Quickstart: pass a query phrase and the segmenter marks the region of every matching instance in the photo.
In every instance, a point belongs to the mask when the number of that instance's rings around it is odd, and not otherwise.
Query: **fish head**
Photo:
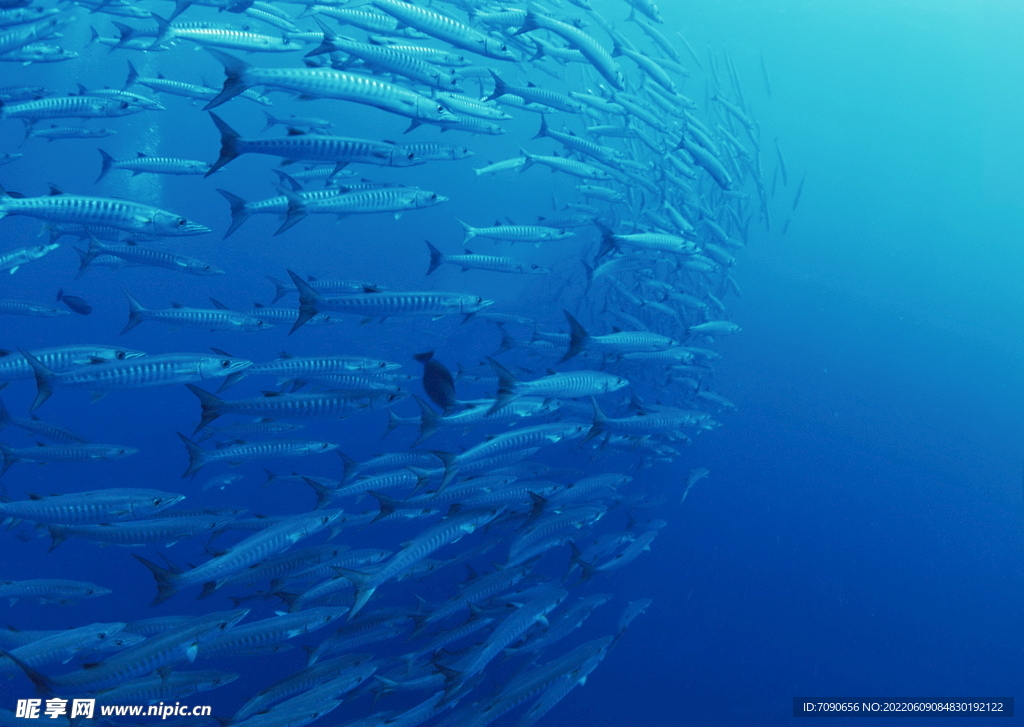
[[[275,326],[273,323],[257,318],[246,316],[242,323],[243,330],[250,332],[266,330]]]
[[[167,211],[160,211],[152,217],[152,225],[156,234],[163,236],[191,236],[210,233],[211,229],[201,224],[192,221],[182,216]]]
[[[310,453],[324,453],[338,449],[339,445],[335,443],[325,442],[310,442],[307,449]]]
[[[434,99],[426,97],[418,97],[416,104],[416,117],[424,120],[445,123],[455,123],[459,120],[458,116],[451,111],[438,101]]]
[[[414,206],[420,208],[433,206],[448,201],[449,197],[425,190],[420,190],[414,193],[413,202]]]
[[[109,460],[118,459],[122,459],[132,455],[136,454],[140,451],[136,448],[121,446],[111,446],[103,451],[101,458]]]
[[[452,160],[458,160],[468,158],[474,156],[475,152],[466,147],[453,147],[452,154]]]
[[[223,275],[224,271],[209,264],[197,260],[189,261],[187,268],[188,272],[195,275],[206,276],[219,275]]]
[[[26,255],[32,259],[37,259],[60,247],[60,243],[54,242],[55,243],[44,244],[30,247],[25,249]]]
[[[516,56],[508,47],[504,40],[492,37],[487,37],[483,42],[483,55],[495,58],[514,61],[517,60]]]
[[[619,390],[629,385],[630,382],[625,378],[617,376],[610,376],[607,385],[607,392]]]
[[[488,306],[493,305],[495,301],[483,298],[480,296],[463,296],[461,303],[459,312],[465,314],[474,313]]]
[[[197,368],[199,374],[202,379],[208,379],[224,377],[237,373],[253,365],[252,361],[236,358],[208,356],[210,357],[203,357]]]

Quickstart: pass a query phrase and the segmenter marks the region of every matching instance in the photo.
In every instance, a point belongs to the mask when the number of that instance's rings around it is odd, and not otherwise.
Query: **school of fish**
[[[99,704],[211,703],[220,726],[258,727],[534,724],[587,679],[651,602],[640,593],[612,593],[610,575],[647,554],[676,506],[709,471],[688,461],[684,446],[736,407],[714,389],[715,341],[739,332],[726,303],[740,292],[732,270],[754,227],[773,228],[770,202],[791,174],[776,140],[771,181],[763,174],[761,132],[729,54],[698,54],[650,0],[414,0],[140,0],[0,0],[0,123],[25,125],[22,150],[0,150],[0,271],[13,274],[62,248],[78,252],[65,277],[35,300],[0,299],[0,320],[93,314],[94,304],[63,290],[100,267],[123,292],[127,321],[98,345],[65,340],[29,350],[7,325],[0,357],[0,388],[35,387],[27,412],[0,403],[4,537],[59,548],[79,544],[82,579],[5,580],[0,558],[0,599],[54,606],[98,597],[110,601],[110,621],[50,631],[0,630],[0,680],[45,697],[94,697]],[[310,215],[376,215],[381,222],[443,204],[463,233],[462,247],[428,230],[391,264],[423,276],[419,287],[308,275],[306,259],[267,274],[275,288],[274,299],[239,311],[216,300],[168,305],[132,276],[138,268],[225,279],[234,272],[205,261],[197,241],[249,233],[252,246],[272,246],[311,227]],[[194,420],[165,442],[180,452],[184,480],[118,481],[115,461],[146,454],[126,444],[98,443],[45,417],[48,400],[169,386],[194,405]],[[216,159],[144,153],[117,157],[103,148],[125,116],[143,115],[155,126],[169,106],[191,115],[190,134],[220,141]],[[177,199],[173,211],[140,199],[96,195],[93,185],[121,175],[193,175],[195,195],[224,201],[221,220],[198,219]],[[39,142],[97,145],[97,177],[41,194],[18,183]],[[460,207],[452,169],[474,180],[501,179],[506,189],[555,184],[558,198],[529,220],[506,220],[502,200]],[[441,347],[392,360],[389,327],[407,317],[488,343],[488,353],[468,361]],[[104,88],[70,72],[63,90],[17,84],[20,67],[93,56],[122,65],[124,87]],[[101,546],[132,548],[125,578],[154,591],[152,618],[118,611],[116,590],[89,581],[89,563],[110,553]],[[213,350],[136,350],[130,342],[141,324],[224,335]],[[243,482],[263,482],[295,492],[293,513],[253,512]],[[245,683],[245,703],[218,702],[215,690],[237,681],[230,664],[264,665],[268,678]],[[237,157],[257,154],[268,181],[265,199],[246,199]],[[496,274],[548,293],[516,307],[494,294]],[[407,129],[388,139],[353,132],[347,119],[358,111]],[[27,463],[50,463],[45,494],[20,492],[15,478]],[[354,452],[345,442],[368,427],[387,434],[384,454]],[[76,490],[73,472],[90,464],[109,469],[104,489]],[[42,222],[42,241],[3,231],[15,215]],[[264,341],[262,356],[232,356],[240,332]],[[434,171],[430,190],[401,181],[412,166]],[[201,543],[202,559],[186,563],[164,546]],[[484,159],[473,148],[500,136],[506,158]],[[618,609],[613,628],[587,626],[592,613]],[[380,351],[352,344],[355,328],[381,339]],[[238,506],[203,506],[204,496],[226,490]],[[303,352],[315,336],[330,342],[330,354]],[[0,703],[0,725],[26,724]],[[300,105],[313,99],[325,118],[303,115]],[[784,214],[797,209],[803,179]],[[772,83],[762,59],[764,92]]]

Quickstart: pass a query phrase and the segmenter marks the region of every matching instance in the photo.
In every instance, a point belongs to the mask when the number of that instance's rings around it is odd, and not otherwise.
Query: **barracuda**
[[[629,385],[629,381],[622,377],[598,371],[585,370],[555,373],[532,381],[521,381],[510,371],[489,356],[486,360],[492,365],[499,377],[499,392],[491,411],[496,411],[519,396],[530,396],[562,398],[578,398],[616,391]]]
[[[117,460],[136,454],[139,450],[126,446],[106,444],[58,444],[16,449],[0,443],[0,453],[3,457],[3,465],[0,471],[0,477],[16,462],[36,462],[40,463],[61,462],[87,462]]]
[[[224,65],[226,78],[221,93],[203,108],[209,111],[250,87],[261,85],[265,87],[284,90],[314,98],[346,100],[371,106],[409,118],[416,124],[424,122],[441,123],[456,121],[456,117],[443,106],[432,99],[397,85],[366,76],[323,68],[256,68],[226,53],[209,50]]]
[[[211,302],[216,306],[212,309],[198,309],[186,307],[180,304],[173,304],[169,309],[146,309],[127,290],[123,290],[130,305],[129,320],[120,333],[124,334],[145,321],[150,320],[174,326],[183,326],[216,330],[228,330],[252,332],[272,328],[272,324],[245,313],[231,310],[212,298]]]
[[[516,60],[515,56],[503,41],[483,34],[467,25],[442,14],[398,0],[372,0],[374,6],[395,18],[401,23],[420,31],[434,38],[445,41],[454,46],[491,58],[502,60]]]
[[[576,27],[542,14],[530,9],[516,35],[540,29],[547,30],[560,37],[575,49],[579,50],[591,65],[617,90],[624,90],[624,77],[610,53],[591,36]]]
[[[288,549],[297,542],[331,526],[343,516],[342,510],[318,511],[288,517],[242,540],[223,553],[190,570],[184,572],[162,568],[138,556],[133,556],[148,567],[153,574],[158,586],[158,594],[153,604],[159,603],[174,595],[178,590],[203,583],[204,589],[201,598],[211,594],[229,577],[251,566]]]
[[[55,243],[33,246],[14,249],[0,254],[0,271],[6,270],[13,275],[24,264],[42,258],[50,252],[59,248],[59,244]]]
[[[302,357],[282,352],[279,358],[273,361],[255,364],[247,369],[226,378],[220,389],[222,391],[238,382],[242,377],[256,375],[275,376],[281,379],[293,380],[297,378],[349,373],[378,374],[398,370],[402,365],[393,362],[357,356],[334,355]]]
[[[71,314],[68,311],[61,309],[49,304],[27,301],[4,299],[0,299],[0,315],[19,315],[33,317],[57,317]]]
[[[428,276],[442,264],[451,264],[462,268],[463,272],[472,269],[486,270],[496,272],[527,274],[541,274],[550,273],[551,269],[508,257],[483,255],[475,254],[466,249],[466,254],[454,255],[444,255],[428,241],[427,245],[430,253],[430,262],[427,272]]]
[[[16,215],[28,216],[43,220],[48,223],[67,223],[87,226],[111,227],[125,231],[143,233],[158,236],[190,236],[208,233],[210,229],[177,214],[144,204],[119,199],[67,194],[57,187],[52,186],[49,196],[31,197],[14,197],[0,187],[0,218]]]
[[[474,227],[456,218],[464,229],[465,235],[463,241],[463,247],[471,240],[477,237],[513,242],[532,242],[559,241],[574,237],[576,233],[555,227],[543,225],[505,225],[497,224],[491,227]]]
[[[274,138],[244,139],[219,117],[211,112],[211,116],[221,134],[221,148],[219,157],[206,173],[206,177],[215,172],[240,155],[252,153],[278,156],[291,161],[327,162],[336,164],[339,169],[350,163],[360,163],[391,167],[406,167],[424,163],[411,151],[400,145],[357,138],[310,134],[291,128],[287,136]]]
[[[377,44],[359,42],[350,38],[338,36],[323,24],[317,21],[323,33],[323,42],[315,49],[306,54],[306,58],[327,53],[342,52],[362,61],[364,66],[378,72],[394,73],[412,81],[440,90],[461,91],[458,82],[458,78],[451,69],[438,67],[396,48]]]
[[[48,678],[17,659],[12,659],[34,683],[40,694],[74,694],[99,691],[116,687],[134,678],[141,677],[169,666],[194,660],[200,645],[212,640],[229,629],[248,614],[248,608],[233,611],[214,613],[193,617],[188,624],[170,630],[147,640],[88,668],[57,677]]]
[[[338,194],[313,197],[303,197],[296,193],[283,190],[289,204],[285,221],[274,234],[279,235],[289,229],[310,214],[336,214],[341,219],[352,214],[394,213],[397,217],[407,210],[427,208],[446,202],[449,198],[431,191],[404,187],[390,187],[386,188],[369,189]]]
[[[82,257],[76,280],[92,267],[96,259],[101,256],[110,256],[115,257],[127,264],[160,268],[201,276],[222,275],[224,271],[200,260],[164,250],[131,244],[125,245],[111,245],[102,243],[91,235],[89,249]]]
[[[189,456],[189,465],[182,477],[194,477],[201,468],[208,464],[222,461],[234,466],[245,462],[269,458],[304,456],[325,453],[336,450],[339,444],[316,440],[272,440],[248,443],[234,444],[215,450],[205,450],[180,433],[180,438],[186,446]]]
[[[52,97],[14,103],[7,103],[0,101],[0,119],[17,118],[32,122],[44,119],[65,118],[99,118],[124,116],[147,110],[145,106],[133,104],[126,100],[117,98],[88,95]]]
[[[181,502],[186,496],[152,489],[128,488],[111,488],[107,489],[47,496],[31,496],[28,500],[12,501],[5,497],[0,502],[0,517],[44,523],[59,524],[91,524],[150,517]]]
[[[378,403],[389,403],[402,399],[404,395],[388,391],[343,390],[304,394],[272,392],[264,392],[264,396],[238,400],[224,400],[192,384],[188,388],[199,398],[202,408],[202,419],[195,432],[199,431],[215,419],[225,414],[282,418],[342,418],[356,412],[369,408]]]
[[[181,540],[201,535],[212,535],[233,519],[229,516],[205,515],[193,515],[180,517],[160,517],[132,522],[109,522],[98,524],[72,525],[52,524],[46,526],[52,541],[49,551],[54,549],[68,538],[72,537],[105,546],[140,547],[151,545],[169,546]]]
[[[102,161],[100,173],[96,181],[100,182],[112,169],[121,169],[131,171],[134,176],[144,173],[150,173],[176,175],[204,175],[208,173],[210,166],[206,161],[169,157],[150,156],[142,152],[138,152],[136,156],[118,160],[114,158],[103,150],[99,149]]]
[[[590,164],[563,157],[538,155],[521,150],[526,159],[519,172],[525,171],[535,164],[539,164],[564,173],[584,179],[607,180],[612,178],[610,173],[605,170]]]
[[[493,507],[454,513],[429,528],[412,540],[400,551],[393,556],[378,570],[371,575],[352,571],[346,571],[342,573],[356,585],[356,599],[349,614],[350,619],[356,615],[380,586],[392,578],[396,578],[438,549],[457,540],[492,521],[504,511],[504,507]]]
[[[198,354],[164,354],[128,360],[107,361],[62,372],[55,372],[44,363],[46,358],[40,359],[26,351],[18,351],[31,368],[36,380],[38,394],[29,410],[34,410],[47,400],[55,388],[81,389],[98,392],[178,384],[227,376],[253,364],[248,360]],[[68,353],[50,349],[59,360],[68,358]],[[0,357],[0,369],[3,361]]]
[[[292,330],[294,332],[313,316],[322,311],[330,311],[353,314],[371,318],[385,318],[395,316],[429,316],[436,318],[454,314],[472,314],[494,303],[479,296],[468,294],[430,291],[366,293],[330,298],[323,297],[298,275],[292,271],[288,271],[300,294],[300,316]]]

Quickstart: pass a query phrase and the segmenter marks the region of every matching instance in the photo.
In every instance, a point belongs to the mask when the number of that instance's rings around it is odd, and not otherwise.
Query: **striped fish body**
[[[96,96],[60,96],[0,105],[0,119],[19,118],[31,121],[60,118],[96,118],[117,117],[144,111],[144,107],[119,99]]]
[[[204,161],[178,158],[149,156],[139,151],[136,157],[117,160],[112,160],[109,165],[104,165],[103,177],[108,169],[121,169],[132,171],[134,175],[145,173],[150,173],[176,175],[205,175],[209,169],[210,164]]]
[[[581,370],[580,371],[562,372],[543,377],[532,381],[517,382],[512,389],[516,395],[535,396],[545,398],[553,397],[576,398],[611,392],[628,386],[628,381],[622,377],[597,371]]]
[[[88,524],[149,517],[180,502],[185,496],[151,489],[127,488],[108,488],[110,489],[38,497],[22,501],[0,503],[0,516],[36,522],[62,524]]]
[[[223,377],[252,365],[250,361],[210,355],[179,353],[141,357],[83,366],[62,372],[51,372],[46,378],[50,388],[64,388],[94,391],[107,391],[179,384]]]
[[[52,541],[51,550],[70,536],[98,544],[125,547],[140,547],[157,544],[168,545],[187,538],[212,534],[232,519],[229,517],[206,515],[197,515],[182,517],[166,517],[135,521],[76,525],[57,524],[48,526]]]
[[[95,264],[95,260],[102,255],[113,256],[128,264],[141,266],[156,267],[189,274],[205,276],[223,274],[222,270],[200,260],[161,249],[135,245],[109,245],[91,239],[88,253],[82,259],[80,270],[86,270]]]
[[[293,131],[288,136],[272,138],[238,139],[235,143],[238,154],[253,153],[277,156],[296,161],[342,163],[360,163],[393,167],[406,167],[424,163],[403,146],[387,142],[357,138],[298,133]]]
[[[139,321],[145,320],[157,322],[172,326],[198,328],[210,330],[239,331],[251,332],[269,329],[272,324],[242,312],[228,310],[219,308],[207,309],[198,309],[181,306],[174,306],[167,309],[144,309],[140,311],[133,311],[133,317],[122,333],[137,325],[135,315]]]
[[[33,317],[58,317],[64,315],[68,315],[69,311],[58,308],[49,304],[26,301],[6,299],[0,299],[0,315],[17,315]]]
[[[16,198],[0,193],[0,216],[19,215],[34,217],[47,222],[77,224],[88,226],[112,227],[130,232],[136,232],[160,236],[187,236],[204,234],[210,231],[207,227],[191,221],[174,213],[151,206],[119,199],[67,194],[55,189],[52,195],[37,197]]]
[[[51,244],[39,245],[15,249],[0,254],[0,271],[7,270],[10,274],[14,274],[22,265],[41,258],[59,247],[58,243],[49,243]]]
[[[225,48],[250,52],[285,52],[301,50],[301,45],[285,38],[272,36],[240,30],[220,28],[183,28],[177,27],[171,29],[174,39],[180,39],[189,40],[205,47]]]
[[[501,60],[515,60],[515,56],[501,40],[497,40],[443,14],[397,0],[372,0],[376,7],[394,17],[401,23],[420,31],[434,38],[445,41],[456,47],[465,49],[484,56]]]
[[[200,430],[219,416],[226,414],[287,419],[324,418],[341,418],[367,409],[381,403],[389,403],[401,397],[397,394],[386,391],[341,390],[306,394],[298,393],[265,392],[263,397],[234,400],[221,399],[198,387],[188,385],[200,400],[203,412],[202,420],[196,431]]]

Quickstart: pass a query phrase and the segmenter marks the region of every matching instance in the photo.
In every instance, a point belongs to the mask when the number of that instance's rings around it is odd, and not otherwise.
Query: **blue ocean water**
[[[793,723],[792,700],[985,700],[1017,696],[1020,635],[1020,392],[1012,373],[1021,365],[1017,230],[1022,204],[1017,172],[1021,9],[999,2],[721,2],[662,6],[667,28],[682,31],[704,64],[731,55],[760,132],[767,185],[775,168],[774,138],[786,156],[790,184],[776,183],[771,230],[756,220],[732,274],[743,292],[724,301],[741,334],[716,340],[712,388],[736,404],[738,411],[713,414],[724,426],[697,436],[675,461],[635,471],[636,455],[618,454],[606,461],[636,476],[639,490],[666,499],[644,515],[668,521],[648,554],[582,589],[615,594],[571,642],[611,634],[627,600],[654,600],[592,675],[545,718],[550,723],[578,725],[772,725]],[[203,279],[143,268],[92,271],[75,282],[73,243],[3,279],[0,297],[50,300],[60,287],[92,303],[93,315],[43,319],[4,317],[1,347],[30,349],[76,342],[113,342],[151,353],[219,349],[261,362],[284,350],[297,354],[360,353],[394,361],[419,376],[412,354],[433,349],[446,365],[475,365],[500,343],[497,327],[483,321],[394,319],[375,323],[242,334],[142,325],[123,336],[126,287],[147,306],[204,305],[211,296],[238,310],[269,299],[283,272],[374,281],[396,288],[470,291],[496,301],[493,309],[535,317],[551,330],[565,329],[560,310],[581,300],[580,254],[597,236],[566,246],[495,248],[555,268],[551,280],[442,267],[428,279],[424,239],[455,253],[463,234],[456,217],[483,226],[497,219],[529,223],[571,199],[572,184],[544,170],[477,178],[471,168],[514,156],[538,129],[535,114],[515,114],[500,137],[441,134],[426,127],[403,137],[406,120],[354,104],[289,101],[277,94],[273,112],[325,116],[346,136],[464,142],[475,157],[365,175],[435,190],[452,201],[404,216],[310,217],[280,237],[271,218],[257,215],[226,241],[227,206],[215,187],[257,200],[274,194],[273,158],[244,155],[209,180],[114,173],[95,186],[100,147],[121,159],[139,151],[214,160],[218,136],[208,116],[182,98],[163,98],[166,110],[91,123],[119,130],[109,139],[24,144],[24,159],[0,170],[3,187],[36,196],[51,182],[70,192],[124,197],[177,211],[215,230],[167,245],[229,271]],[[114,392],[92,405],[86,392],[58,391],[37,414],[100,441],[136,446],[141,454],[111,464],[16,464],[1,481],[11,497],[131,485],[187,494],[186,507],[242,505],[259,514],[298,513],[313,506],[313,493],[291,485],[263,487],[263,469],[340,476],[334,456],[243,464],[244,479],[222,491],[201,492],[204,480],[230,470],[213,464],[192,481],[179,478],[188,460],[174,432],[189,433],[198,421],[198,403],[182,386]],[[20,603],[5,608],[4,621],[24,630],[231,608],[225,595],[197,602],[189,591],[151,609],[154,581],[129,551],[70,540],[47,554],[48,538],[0,539],[1,579],[76,578],[105,585],[116,595],[68,606]],[[3,85],[122,86],[126,52],[92,48],[62,65],[2,68]],[[228,717],[249,695],[305,664],[301,649],[258,659],[212,659],[199,664],[242,674],[229,686],[191,698]],[[401,430],[382,440],[388,415],[379,410],[346,421],[311,421],[301,435],[335,441],[355,459],[407,447],[412,435]],[[221,82],[222,70],[207,54],[186,47],[129,56],[143,73]],[[355,547],[394,547],[423,528],[414,522],[347,531],[338,539]],[[237,99],[217,112],[247,136],[262,129],[261,107]],[[403,697],[371,707],[368,696],[338,709],[319,723],[344,725],[379,708],[404,708],[416,702]],[[3,249],[35,243],[39,222],[15,216],[0,222]],[[453,575],[393,591],[390,605],[412,593],[440,602],[460,579]],[[35,393],[27,380],[1,392],[11,412],[24,417]],[[202,542],[189,540],[164,551],[178,566],[205,561]],[[93,17],[80,10],[61,42],[82,50]],[[1,708],[32,693],[27,679],[0,682]],[[12,151],[22,139],[16,120],[0,124],[0,151]],[[681,87],[704,109],[707,67]],[[566,448],[544,462],[583,468],[589,456]],[[697,466],[712,472],[678,505],[687,476]],[[430,446],[454,451],[474,440],[444,432]],[[231,396],[255,396],[266,384],[249,379],[231,390]],[[252,54],[253,65],[294,65],[295,58]],[[621,23],[625,4],[593,3],[599,11]],[[551,578],[562,575],[568,552],[541,566]],[[1,441],[24,447],[34,441],[8,429]],[[800,205],[790,210],[797,182],[807,172]],[[271,616],[276,603],[258,602],[260,618]],[[762,78],[762,55],[771,77],[770,99]],[[588,322],[602,322],[598,304]]]

